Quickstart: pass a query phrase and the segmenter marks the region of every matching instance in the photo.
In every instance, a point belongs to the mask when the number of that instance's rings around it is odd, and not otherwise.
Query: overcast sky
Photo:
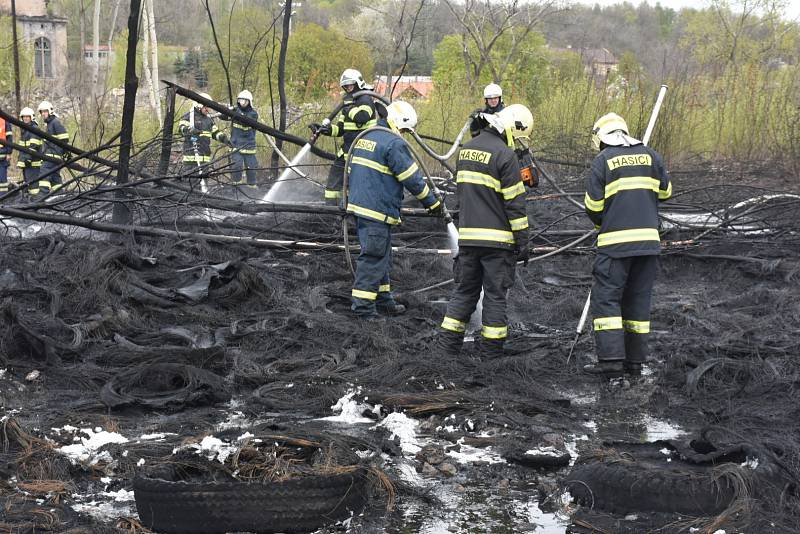
[[[663,0],[659,2],[663,7],[669,7],[677,10],[684,7],[693,7],[700,8],[707,7],[711,4],[709,0]],[[785,12],[787,18],[800,22],[800,0],[787,0]],[[623,2],[620,0],[577,0],[581,3],[589,5],[598,4],[602,6],[607,6]],[[637,5],[642,2],[638,0],[629,0],[632,4]],[[655,5],[657,1],[649,0],[647,4]]]

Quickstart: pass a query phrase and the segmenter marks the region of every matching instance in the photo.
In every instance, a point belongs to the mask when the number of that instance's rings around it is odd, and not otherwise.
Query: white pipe
[[[652,112],[642,141],[644,145],[648,145],[653,129],[667,90],[667,85],[662,85],[659,91],[657,98],[656,103]]]

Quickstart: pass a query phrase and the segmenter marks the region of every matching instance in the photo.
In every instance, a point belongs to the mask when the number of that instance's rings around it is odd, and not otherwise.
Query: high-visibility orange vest
[[[0,140],[5,141],[6,139],[6,123],[5,119],[0,119]]]

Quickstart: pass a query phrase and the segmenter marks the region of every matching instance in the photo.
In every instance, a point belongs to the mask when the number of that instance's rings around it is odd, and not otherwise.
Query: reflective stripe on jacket
[[[412,158],[405,141],[395,135],[385,131],[376,130],[365,134],[352,148],[352,156],[349,172],[347,211],[361,217],[393,225],[400,223],[400,209],[402,204],[404,187],[428,209],[438,206],[438,202],[423,178],[416,163]],[[378,125],[388,127],[384,120],[379,120]]]
[[[343,138],[343,144],[337,156],[349,152],[352,142],[362,131],[374,126],[378,123],[378,119],[372,97],[363,94],[354,100],[350,94],[344,96],[344,105],[340,113],[341,119],[331,124],[331,136]]]
[[[179,123],[179,131],[184,136],[183,151],[183,162],[206,162],[210,161],[211,149],[211,138],[218,140],[218,136],[222,133],[217,126],[214,120],[201,112],[195,107],[191,112],[184,114]],[[193,137],[190,131],[191,125],[190,113],[194,113],[194,128],[201,132]]]
[[[27,130],[21,129],[21,138],[19,142],[20,145],[40,153],[42,152],[43,144],[42,138]],[[41,167],[42,161],[40,157],[25,153],[20,151],[18,157],[17,166],[22,168],[27,167]],[[38,128],[38,123],[34,120],[29,125]]]
[[[245,154],[256,154],[256,130],[252,128],[233,121],[231,128],[231,135],[230,140],[234,148],[238,148],[240,153]],[[245,108],[241,108],[238,104],[233,109],[233,113],[258,121],[259,116],[256,110],[249,105]]]
[[[57,139],[67,142],[69,141],[69,134],[56,115],[50,114],[46,120],[45,118],[46,128],[46,132]],[[43,149],[43,154],[53,157],[62,158],[66,155],[64,150],[50,141],[44,140]]]
[[[672,194],[672,185],[660,154],[646,146],[640,144],[632,147],[607,146],[594,159],[586,184],[584,203],[587,214],[599,229],[598,242],[598,251],[613,257],[622,257],[660,254],[660,239],[658,231],[658,202],[668,199]]]
[[[486,128],[476,137],[465,144],[458,154],[456,182],[459,205],[459,245],[512,249],[519,244],[527,244],[529,223],[527,217],[524,185],[521,180],[519,164],[516,154],[499,136],[493,128]]]

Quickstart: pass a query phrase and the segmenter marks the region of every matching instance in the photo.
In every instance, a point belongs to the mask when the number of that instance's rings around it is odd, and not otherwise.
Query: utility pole
[[[19,61],[18,42],[17,29],[16,6],[16,0],[11,0],[12,32],[13,44],[12,49],[15,84],[16,112],[17,114],[21,109],[21,99],[20,82]]]

